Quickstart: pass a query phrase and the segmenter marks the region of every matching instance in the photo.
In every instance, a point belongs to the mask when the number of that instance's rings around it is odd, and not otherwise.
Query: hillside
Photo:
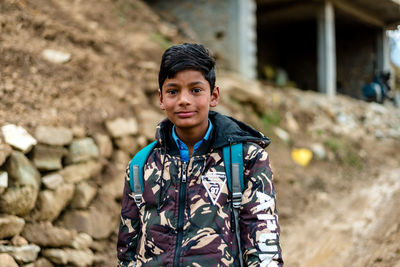
[[[181,34],[180,28],[164,21],[142,0],[35,0],[2,0],[0,6],[0,127],[9,124],[23,126],[39,143],[21,153],[19,148],[7,146],[4,137],[0,143],[0,177],[8,172],[8,185],[0,184],[0,263],[9,262],[10,266],[96,266],[115,266],[116,260],[115,248],[124,168],[132,154],[152,139],[154,125],[164,117],[158,107],[157,92],[158,65],[162,53],[170,44],[187,41]],[[222,102],[216,110],[243,120],[259,129],[272,139],[272,143],[267,149],[271,159],[277,193],[281,228],[281,242],[286,266],[400,266],[400,251],[397,244],[400,233],[399,213],[400,190],[400,111],[389,104],[381,105],[362,102],[341,95],[331,101],[322,95],[293,88],[278,88],[259,81],[250,81],[231,73],[218,69],[217,82],[221,90]],[[297,165],[291,157],[292,149],[305,148],[313,151],[313,159],[305,166]],[[26,189],[31,195],[22,195],[22,204],[9,199],[10,194]],[[43,153],[57,163],[51,167],[38,162]],[[16,256],[20,248],[29,248],[31,257],[21,259]],[[117,132],[116,127],[121,122],[134,125],[124,133]],[[76,146],[86,147],[84,159],[74,156]],[[21,165],[29,165],[30,180],[27,184]],[[62,134],[68,137],[58,143],[51,143],[48,136],[57,140]],[[11,205],[16,205],[18,212],[10,210]]]

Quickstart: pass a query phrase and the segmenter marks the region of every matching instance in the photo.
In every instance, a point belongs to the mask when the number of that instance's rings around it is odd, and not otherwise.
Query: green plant
[[[339,141],[340,140],[335,139],[331,138],[333,139],[327,139],[324,143],[324,145],[330,149],[330,150],[336,154],[338,153],[341,148],[342,145],[341,144]]]
[[[280,125],[281,119],[280,113],[276,110],[272,110],[272,111],[265,112],[261,117],[261,120],[263,124],[265,129],[269,129],[271,126]]]
[[[319,137],[323,135],[325,134],[323,133],[325,133],[323,129],[318,129],[314,132],[316,132],[317,136],[319,136]]]
[[[343,157],[343,161],[351,166],[353,166],[357,168],[359,170],[361,170],[363,166],[361,162],[361,160],[357,153],[356,153],[349,148],[346,148]]]
[[[355,152],[353,147],[347,142],[333,138],[329,139],[327,139],[324,143],[325,146],[333,152],[336,156],[338,160],[345,164],[358,169],[359,170],[361,170],[363,166],[360,158],[357,153],[358,152]]]

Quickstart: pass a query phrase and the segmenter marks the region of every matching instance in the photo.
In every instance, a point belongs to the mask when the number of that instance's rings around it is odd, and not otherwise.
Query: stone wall
[[[337,82],[338,86],[337,91],[341,93],[361,99],[362,97],[362,86],[370,82],[371,82],[376,70],[378,69],[377,62],[377,50],[376,43],[379,29],[370,28],[366,26],[354,23],[350,26],[346,24],[342,24],[338,23],[337,26],[336,44],[337,48]]]
[[[154,123],[146,123],[146,127],[139,128],[136,118],[120,118],[105,122],[105,132],[88,136],[83,128],[76,127],[72,129],[60,127],[37,126],[31,134],[19,126],[10,124],[1,126],[0,154],[0,266],[56,266],[60,265],[77,266],[105,266],[104,252],[111,243],[114,248],[116,242],[110,242],[111,235],[116,233],[119,224],[120,200],[123,188],[125,168],[132,155],[140,148],[146,145],[149,139],[153,139],[154,131]],[[158,123],[163,117],[158,113],[150,111],[140,119]],[[114,256],[112,261],[117,263]]]

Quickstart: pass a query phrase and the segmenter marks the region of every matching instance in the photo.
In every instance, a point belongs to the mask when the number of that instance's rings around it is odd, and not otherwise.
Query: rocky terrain
[[[127,163],[134,153],[153,139],[155,125],[164,117],[158,108],[157,91],[157,70],[161,54],[170,44],[188,41],[181,28],[164,21],[143,2],[136,0],[73,0],[39,0],[35,1],[3,0],[0,4],[0,266],[116,266],[115,248],[124,171]],[[249,81],[218,68],[217,81],[223,98],[216,110],[244,121],[261,130],[273,140],[267,150],[270,154],[278,197],[283,255],[287,266],[400,266],[400,250],[398,244],[400,236],[399,210],[400,192],[400,111],[389,103],[382,105],[367,103],[342,96],[330,100],[321,94],[290,88],[279,88],[257,81]],[[304,164],[299,163],[293,153],[297,148],[311,151],[312,157]]]

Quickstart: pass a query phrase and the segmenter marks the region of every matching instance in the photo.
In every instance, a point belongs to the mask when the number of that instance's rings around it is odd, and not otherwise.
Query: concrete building
[[[158,10],[166,12],[189,25],[200,41],[213,50],[220,64],[249,78],[261,77],[264,66],[270,65],[284,69],[291,80],[295,82],[299,88],[319,91],[333,97],[338,92],[360,98],[362,84],[370,80],[376,71],[390,70],[389,53],[389,43],[386,30],[395,28],[400,22],[400,0],[205,0],[172,0],[168,1],[152,0],[149,3]]]

